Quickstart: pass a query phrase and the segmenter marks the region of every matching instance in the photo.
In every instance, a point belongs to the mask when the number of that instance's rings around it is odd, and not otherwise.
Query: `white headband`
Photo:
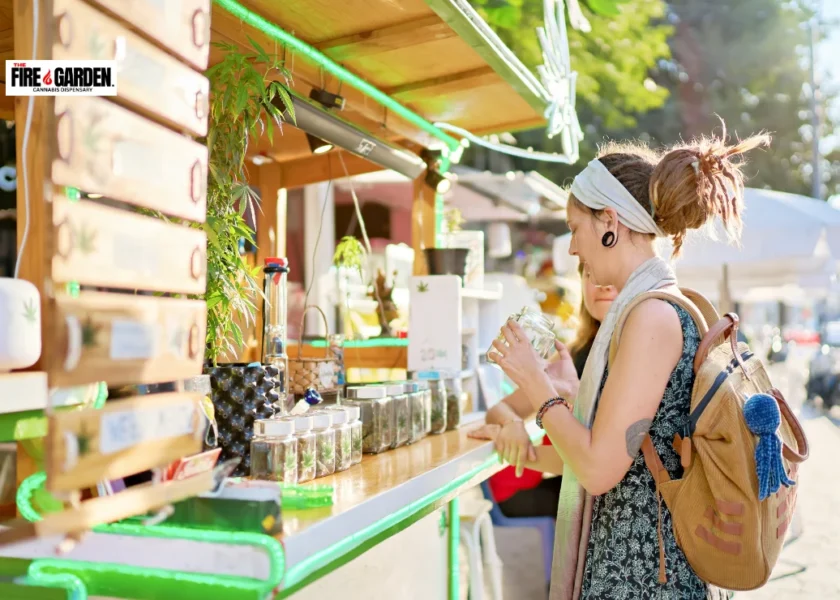
[[[602,210],[606,208],[613,208],[616,212],[621,223],[630,229],[640,233],[653,234],[659,237],[666,237],[665,233],[657,226],[653,218],[633,196],[609,171],[598,159],[593,159],[575,178],[570,191],[581,203],[594,210]]]

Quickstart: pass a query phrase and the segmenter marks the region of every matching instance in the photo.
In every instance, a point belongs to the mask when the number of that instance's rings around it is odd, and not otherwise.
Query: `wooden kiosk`
[[[285,514],[282,536],[146,525],[128,519],[211,489],[211,474],[175,482],[140,486],[112,495],[91,498],[89,490],[102,480],[124,477],[200,450],[205,423],[199,394],[178,391],[104,403],[103,386],[182,381],[203,372],[205,301],[185,298],[204,292],[207,237],[198,225],[205,220],[209,86],[203,70],[221,60],[213,41],[248,47],[250,38],[285,59],[295,96],[305,100],[324,91],[343,99],[343,111],[320,108],[313,121],[352,130],[355,136],[327,140],[337,145],[331,153],[313,155],[304,130],[287,125],[282,135],[253,141],[250,151],[267,159],[249,169],[263,199],[257,242],[259,259],[285,254],[285,189],[394,166],[375,159],[377,148],[388,148],[417,166],[413,209],[415,273],[424,273],[422,248],[435,246],[442,201],[426,183],[426,166],[444,172],[460,152],[459,141],[433,123],[444,122],[481,134],[542,126],[548,94],[463,0],[247,0],[0,0],[0,49],[8,60],[44,59],[116,59],[120,73],[116,97],[1,97],[0,114],[17,122],[18,190],[18,240],[25,238],[20,275],[39,289],[42,357],[32,369],[0,375],[0,427],[18,441],[19,521],[0,531],[0,596],[23,585],[31,598],[103,596],[121,598],[256,598],[330,593],[348,597],[409,597],[424,588],[423,597],[457,597],[458,493],[491,475],[500,466],[490,444],[468,440],[463,431],[454,431],[363,461],[361,467],[317,482],[335,486],[334,505],[327,510]],[[27,500],[43,480],[47,489],[65,502],[63,511],[34,515]],[[181,220],[179,224],[137,212],[134,206]],[[56,410],[59,404],[77,405],[71,410]]]

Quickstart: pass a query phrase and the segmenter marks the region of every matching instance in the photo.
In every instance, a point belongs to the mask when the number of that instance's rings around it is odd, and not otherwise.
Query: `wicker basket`
[[[325,358],[301,357],[303,343],[302,339],[305,321],[306,312],[311,309],[317,310],[322,317],[325,327],[325,342],[329,334],[329,328],[325,314],[318,306],[312,305],[305,307],[302,316],[297,348],[297,358],[289,358],[289,387],[292,394],[303,395],[308,388],[312,388],[319,392],[330,391],[338,388],[337,377],[339,366],[337,361],[330,351],[328,341],[325,350]]]

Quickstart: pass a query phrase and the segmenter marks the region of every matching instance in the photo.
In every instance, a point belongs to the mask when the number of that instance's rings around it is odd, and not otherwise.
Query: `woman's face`
[[[597,286],[593,281],[587,269],[585,267],[582,275],[583,285],[583,300],[586,308],[596,321],[603,322],[612,303],[615,299],[618,293],[615,287],[610,285],[604,286]]]
[[[605,218],[600,218],[579,207],[576,202],[569,202],[567,209],[567,223],[571,232],[571,240],[569,250],[570,255],[577,256],[584,265],[585,270],[596,283],[608,283],[610,266],[610,248],[606,248],[602,243],[603,236],[609,229],[607,222],[609,215]]]

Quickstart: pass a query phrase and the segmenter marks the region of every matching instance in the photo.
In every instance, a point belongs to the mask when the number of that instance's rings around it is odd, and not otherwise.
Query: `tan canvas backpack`
[[[642,446],[645,463],[656,481],[658,501],[664,500],[671,514],[676,541],[693,569],[702,580],[728,590],[752,590],[767,582],[781,550],[796,502],[799,464],[808,457],[808,446],[802,428],[779,391],[773,387],[762,361],[751,352],[747,344],[737,341],[738,317],[732,312],[721,319],[707,299],[693,291],[674,287],[647,292],[635,299],[620,316],[611,342],[610,363],[616,354],[622,328],[630,311],[639,303],[649,298],[669,300],[685,308],[697,325],[702,339],[694,363],[695,378],[690,407],[690,422],[687,430],[675,436],[673,444],[685,471],[681,479],[671,480],[648,436]],[[665,557],[659,513],[660,582],[665,583]],[[759,468],[770,495],[760,501]]]

